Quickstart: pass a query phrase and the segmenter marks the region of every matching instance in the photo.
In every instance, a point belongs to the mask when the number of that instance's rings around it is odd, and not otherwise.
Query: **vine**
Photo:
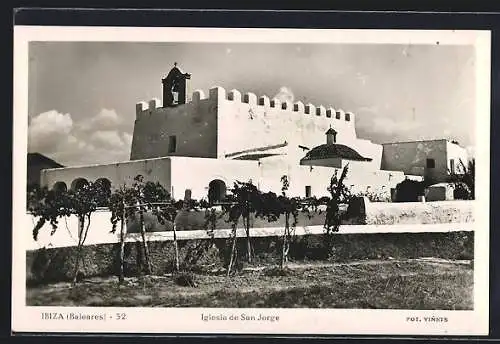
[[[73,276],[73,284],[76,284],[80,274],[80,267],[82,248],[88,235],[92,215],[100,205],[107,205],[108,200],[107,195],[101,183],[88,183],[79,189],[66,191],[62,190],[49,190],[46,188],[32,190],[28,197],[28,209],[34,216],[39,218],[33,229],[33,236],[34,240],[38,240],[39,231],[41,230],[46,222],[50,223],[52,229],[50,234],[53,235],[57,231],[59,218],[76,215],[78,219],[78,240],[76,252],[76,257],[75,268]]]
[[[303,213],[310,218],[325,211],[325,243],[327,252],[331,252],[334,233],[338,232],[342,219],[339,205],[350,201],[353,196],[344,183],[349,168],[346,164],[339,177],[337,170],[331,178],[327,188],[331,197],[314,198],[289,197],[287,193],[290,187],[288,176],[282,176],[280,180],[282,185],[280,196],[273,192],[261,192],[251,181],[245,182],[236,181],[224,201],[214,202],[198,201],[190,199],[175,201],[161,184],[144,180],[141,175],[136,176],[131,186],[124,185],[110,192],[103,183],[89,183],[80,189],[67,191],[49,190],[45,188],[32,188],[28,194],[28,209],[38,220],[33,229],[33,236],[36,241],[39,232],[47,221],[52,227],[51,235],[55,233],[60,218],[76,214],[79,220],[77,254],[74,278],[75,284],[79,270],[82,247],[87,237],[90,225],[91,216],[98,206],[107,205],[111,213],[112,232],[115,233],[120,223],[120,265],[118,274],[119,282],[124,282],[124,251],[127,221],[130,217],[139,218],[140,231],[143,255],[143,271],[147,274],[153,273],[146,234],[144,216],[147,212],[153,214],[161,225],[169,222],[173,223],[174,269],[177,273],[180,269],[180,263],[176,219],[180,211],[196,210],[205,212],[205,221],[204,226],[209,237],[214,239],[217,222],[226,216],[226,221],[232,225],[229,238],[230,254],[227,270],[227,277],[232,273],[238,256],[237,234],[238,224],[242,221],[246,236],[246,259],[251,264],[253,257],[253,251],[251,237],[251,218],[264,218],[271,222],[284,218],[284,229],[280,239],[281,247],[279,267],[284,269],[289,259],[291,243],[295,233],[299,213]],[[215,209],[220,206],[220,211]]]
[[[349,188],[343,183],[348,173],[348,163],[343,169],[340,177],[337,176],[338,172],[336,170],[331,178],[328,190],[331,196],[326,202],[326,213],[324,226],[326,238],[325,242],[328,255],[330,255],[333,244],[333,235],[338,232],[341,224],[342,218],[339,205],[341,203],[349,203],[353,196],[352,195]]]

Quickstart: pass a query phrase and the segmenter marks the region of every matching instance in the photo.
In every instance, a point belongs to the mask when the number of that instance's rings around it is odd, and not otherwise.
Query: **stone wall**
[[[434,257],[448,259],[474,259],[474,232],[450,232],[448,233],[388,233],[366,234],[338,234],[334,236],[331,251],[326,249],[324,235],[307,235],[294,237],[290,249],[290,261],[342,261],[372,259],[403,259],[425,257]],[[74,269],[76,247],[71,247],[26,251],[26,275],[28,284],[45,283],[71,280]],[[223,238],[215,239],[183,240],[179,241],[180,259],[183,268],[199,271],[209,271],[226,266],[230,253],[229,241]],[[119,245],[115,243],[87,246],[82,250],[83,257],[82,272],[84,277],[107,276],[117,275],[119,264]],[[255,257],[253,265],[278,264],[281,247],[281,238],[277,236],[251,238]],[[164,274],[172,271],[174,264],[174,253],[172,241],[149,242],[150,255],[154,274]],[[125,249],[125,272],[127,276],[137,275],[142,271],[143,261],[140,241],[127,243]],[[241,267],[246,264],[241,258],[245,250],[246,240],[240,239],[238,245],[239,258],[236,265]]]

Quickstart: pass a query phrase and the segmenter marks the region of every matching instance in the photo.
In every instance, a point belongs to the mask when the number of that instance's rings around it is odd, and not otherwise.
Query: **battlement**
[[[233,89],[228,92],[222,87],[216,86],[210,89],[207,98],[202,90],[193,91],[191,103],[195,103],[204,100],[218,101],[223,100],[239,103],[279,110],[296,112],[302,114],[330,118],[333,120],[340,120],[348,122],[354,122],[354,114],[351,112],[345,112],[341,109],[334,109],[332,106],[327,108],[322,105],[316,106],[310,103],[305,104],[300,101],[292,103],[288,101],[283,102],[276,98],[271,99],[267,96],[263,95],[259,97],[254,93],[248,92],[242,94],[239,90]],[[144,113],[150,113],[156,109],[161,108],[162,104],[161,100],[155,98],[147,102],[140,102],[136,104],[136,116],[138,117]]]
[[[162,108],[162,103],[160,99],[156,98],[154,98],[147,102],[141,101],[136,104],[136,118],[137,118],[142,114],[146,112],[150,113],[152,111],[158,108]]]

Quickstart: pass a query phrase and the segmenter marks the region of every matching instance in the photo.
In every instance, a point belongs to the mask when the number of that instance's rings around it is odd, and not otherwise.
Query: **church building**
[[[51,187],[74,188],[103,177],[114,187],[133,183],[134,177],[140,174],[147,180],[159,182],[170,191],[174,198],[182,198],[187,191],[194,199],[222,198],[235,181],[251,181],[263,191],[279,192],[281,188],[280,177],[287,175],[290,182],[289,194],[293,196],[320,196],[328,195],[327,187],[333,174],[348,164],[350,169],[345,183],[356,191],[389,192],[405,178],[421,178],[424,174],[391,163],[391,153],[384,153],[385,146],[358,137],[356,133],[355,117],[353,113],[321,105],[284,102],[264,96],[216,87],[211,88],[206,95],[201,89],[194,92],[189,102],[187,96],[187,85],[192,75],[185,73],[176,65],[163,80],[163,100],[154,99],[136,104],[136,114],[130,160],[110,164],[48,169],[41,172],[42,184]]]

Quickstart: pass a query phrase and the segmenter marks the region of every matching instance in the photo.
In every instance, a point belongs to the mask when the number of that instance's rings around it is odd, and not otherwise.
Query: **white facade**
[[[444,139],[437,140],[429,140],[405,142],[399,142],[383,144],[382,168],[390,170],[398,170],[402,171],[406,174],[420,175],[431,179],[436,182],[446,182],[452,170],[456,173],[460,173],[460,160],[467,166],[468,156],[466,149],[457,144]]]
[[[142,175],[146,181],[160,182],[176,199],[183,198],[185,190],[191,190],[191,197],[198,199],[206,198],[210,187],[217,183],[219,188],[231,188],[236,180],[245,182],[250,180],[262,190],[280,192],[282,175],[287,175],[290,182],[289,194],[295,196],[328,196],[327,188],[334,173],[349,163],[349,171],[346,182],[355,191],[389,192],[408,175],[421,175],[418,171],[425,159],[432,155],[435,159],[437,172],[459,162],[449,162],[462,157],[462,152],[457,145],[449,146],[446,140],[388,145],[383,146],[357,137],[355,126],[355,114],[338,109],[299,102],[293,104],[250,93],[241,94],[238,90],[227,91],[220,87],[213,87],[206,97],[202,91],[195,91],[190,102],[172,107],[162,107],[160,99],[153,99],[147,103],[141,102],[136,105],[136,116],[130,161],[110,164],[42,170],[41,184],[50,187],[64,185],[68,188],[75,187],[77,180],[95,181],[100,178],[107,178],[113,187],[132,184],[135,176]],[[326,136],[327,131],[335,132],[334,137]],[[312,159],[303,159],[309,151]],[[322,151],[317,157],[311,154]]]

